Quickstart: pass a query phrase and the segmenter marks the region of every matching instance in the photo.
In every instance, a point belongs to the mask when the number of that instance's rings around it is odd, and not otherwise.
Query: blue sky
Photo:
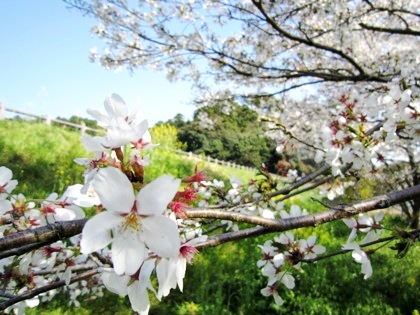
[[[73,115],[90,118],[85,109],[92,108],[103,110],[103,100],[111,93],[118,93],[124,98],[130,110],[139,105],[141,118],[148,119],[150,126],[160,120],[165,121],[172,118],[178,113],[183,114],[185,118],[190,119],[195,109],[193,105],[187,104],[190,100],[190,85],[184,82],[178,83],[171,83],[166,80],[164,73],[138,70],[131,74],[125,70],[118,72],[104,70],[100,65],[91,63],[89,59],[89,50],[93,47],[101,47],[103,43],[91,35],[90,28],[96,23],[93,19],[83,16],[79,11],[67,9],[66,4],[59,0],[0,0],[0,101],[8,107],[54,118],[58,116],[68,118]]]

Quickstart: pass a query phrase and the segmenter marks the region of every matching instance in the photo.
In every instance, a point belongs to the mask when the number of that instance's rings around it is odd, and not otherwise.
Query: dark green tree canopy
[[[275,151],[275,142],[266,135],[264,125],[259,119],[258,115],[255,111],[248,107],[231,102],[227,104],[216,104],[211,106],[203,107],[195,111],[194,116],[192,121],[184,122],[182,116],[178,115],[168,122],[177,127],[179,140],[187,145],[187,150],[195,153],[208,155],[214,158],[230,161],[247,166],[260,167],[262,163],[269,165],[273,168],[277,159]]]

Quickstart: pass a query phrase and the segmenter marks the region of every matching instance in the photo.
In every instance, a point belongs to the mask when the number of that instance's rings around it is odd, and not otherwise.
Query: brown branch
[[[344,254],[353,250],[344,249],[342,250],[323,255],[318,256],[314,258],[308,259],[302,259],[301,262],[309,263],[313,263],[320,260],[332,257],[337,255]],[[391,236],[378,239],[374,241],[358,245],[361,247],[367,247],[369,246],[401,239],[401,236],[399,236],[393,235],[395,236]],[[412,230],[414,231],[405,232],[404,237],[406,239],[410,239],[416,241],[420,241],[420,230]]]
[[[79,219],[81,220],[65,221],[60,221],[40,227],[15,233],[2,238],[0,238],[0,252],[24,247],[36,243],[42,243],[42,246],[60,240],[68,238],[81,233],[84,225],[88,219]]]
[[[329,222],[353,216],[355,214],[367,212],[378,209],[384,209],[396,204],[412,199],[420,194],[420,185],[382,195],[366,200],[357,202],[347,205],[341,205],[322,212],[302,216],[279,220],[272,220],[254,216],[215,210],[187,210],[186,215],[190,218],[214,218],[261,225],[256,227],[209,237],[207,241],[202,243],[197,246],[199,248],[215,246],[227,242],[245,238],[274,232],[281,232],[294,229],[312,226],[317,226]]]
[[[49,291],[55,289],[65,286],[66,284],[65,280],[61,280],[54,282],[44,286],[27,291],[8,300],[4,302],[0,303],[0,311],[4,310],[8,307],[19,302],[32,298],[41,294]],[[94,269],[85,273],[75,276],[70,279],[70,283],[77,282],[88,278],[98,273],[98,269]]]
[[[0,252],[0,259],[16,255],[21,255],[33,250],[35,250],[44,246],[53,243],[50,241],[45,241],[43,242],[33,243],[25,245],[19,247],[6,250]],[[2,239],[0,239],[0,247],[2,243]]]
[[[405,35],[416,36],[420,36],[420,31],[417,31],[410,28],[401,29],[393,28],[378,27],[369,25],[363,23],[359,23],[360,26],[365,29],[378,32],[383,32],[393,34]]]
[[[253,0],[252,2],[254,5],[260,12],[269,25],[281,35],[289,39],[303,44],[313,48],[330,52],[340,57],[345,60],[353,66],[359,73],[359,75],[354,77],[360,77],[360,79],[367,79],[369,76],[365,72],[363,68],[350,56],[346,54],[342,51],[333,47],[328,46],[314,42],[314,41],[299,37],[287,32],[282,28],[278,24],[272,17],[268,15],[260,1]]]

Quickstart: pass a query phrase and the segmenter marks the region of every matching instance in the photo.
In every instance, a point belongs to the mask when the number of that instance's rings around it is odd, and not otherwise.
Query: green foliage
[[[41,314],[48,315],[87,315],[102,314],[106,315],[110,314],[115,315],[122,315],[133,314],[129,300],[125,297],[121,297],[115,294],[110,292],[105,289],[104,291],[104,295],[95,299],[87,299],[82,302],[82,307],[70,306],[68,305],[69,301],[69,297],[67,293],[61,293],[56,296],[50,301],[46,303],[41,303],[38,307],[30,309],[31,308],[26,308],[26,315],[37,315]]]
[[[101,130],[101,127],[99,127],[96,120],[92,119],[84,118],[77,116],[73,115],[68,120],[67,118],[57,117],[57,119],[64,121],[65,121],[80,125],[85,124],[85,126],[93,129],[100,130]],[[74,128],[70,126],[67,126],[53,122],[52,124],[63,129],[64,129],[68,130],[73,132]],[[87,131],[87,133],[92,134],[90,133],[94,133],[90,131]]]
[[[177,129],[173,125],[169,124],[159,124],[149,129],[154,143],[158,144],[164,148],[174,150],[181,149],[181,150],[185,149],[186,145],[178,141],[177,133]]]
[[[225,183],[229,182],[230,177],[234,177],[241,180],[243,183],[247,183],[256,175],[251,171],[243,169],[239,169],[218,165],[201,160],[193,159],[189,159],[172,151],[167,150],[163,148],[158,147],[149,151],[150,159],[150,165],[145,167],[145,182],[149,182],[160,175],[166,174],[170,174],[178,178],[182,178],[193,175],[196,167],[199,171],[203,170],[209,180],[216,179],[224,181]]]
[[[0,164],[9,168],[13,171],[14,176],[19,182],[19,191],[28,197],[44,197],[54,191],[58,193],[63,192],[67,186],[77,183],[83,183],[83,175],[84,168],[78,165],[73,162],[74,158],[80,157],[89,156],[80,143],[80,134],[76,132],[64,130],[60,128],[40,123],[18,120],[12,121],[3,119],[0,123],[0,132],[2,136],[0,138]]]
[[[266,136],[263,125],[259,120],[258,114],[247,106],[241,106],[235,103],[230,103],[229,105],[217,104],[198,109],[195,113],[193,121],[189,122],[183,122],[181,117],[177,116],[170,122],[178,128],[178,139],[187,145],[187,150],[198,154],[202,153],[211,157],[223,160],[231,161],[241,165],[256,167],[260,167],[262,163],[266,163],[274,171],[276,156],[274,149],[275,145],[273,141]]]

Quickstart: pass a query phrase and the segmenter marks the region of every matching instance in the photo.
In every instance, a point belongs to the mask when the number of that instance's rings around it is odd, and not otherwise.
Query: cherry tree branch
[[[18,249],[26,246],[30,250],[40,247],[53,242],[71,237],[75,235],[80,234],[87,219],[78,219],[80,220],[66,221],[60,221],[40,227],[19,232],[0,238],[0,253],[11,250],[18,250]],[[0,258],[8,257],[2,255]],[[32,243],[33,248],[30,247]]]
[[[213,236],[211,236],[207,242],[201,243],[199,247],[216,246],[225,242],[268,233],[286,231],[292,229],[318,225],[352,216],[356,214],[371,211],[377,209],[384,209],[396,204],[415,198],[420,194],[420,185],[407,188],[362,201],[346,205],[341,205],[333,207],[326,211],[309,215],[279,220],[274,220],[227,211],[215,210],[186,210],[186,216],[189,218],[208,218],[225,220],[229,220],[235,222],[242,222],[260,226],[254,228]],[[14,248],[22,249],[19,253],[23,252],[22,248],[30,250],[35,249],[30,245],[37,242],[39,246],[54,242],[80,234],[87,219],[81,219],[72,221],[58,222],[45,226],[16,233],[0,239],[0,252],[12,253],[10,250]]]
[[[255,6],[261,13],[265,19],[271,26],[277,32],[282,36],[289,39],[306,45],[318,49],[330,52],[336,55],[350,63],[359,73],[359,77],[367,76],[363,68],[352,58],[346,54],[342,51],[335,48],[317,43],[309,39],[299,37],[287,32],[279,26],[274,19],[270,16],[268,14],[265,10],[262,4],[262,1],[258,0],[252,0],[252,2]]]
[[[342,250],[323,255],[320,255],[314,258],[308,259],[302,259],[301,262],[309,263],[313,263],[317,261],[329,258],[338,255],[347,253],[352,251],[353,250],[344,249]],[[391,236],[378,239],[374,241],[362,244],[360,244],[360,247],[366,247],[382,243],[389,242],[394,240],[401,239],[401,234],[400,236],[393,235],[395,236]],[[420,239],[420,230],[412,230],[414,231],[405,232],[402,236],[405,239],[410,239],[414,241],[419,241]]]
[[[66,285],[66,280],[59,280],[44,286],[27,291],[19,295],[12,297],[8,300],[4,302],[0,303],[0,311],[4,310],[8,307],[19,302],[32,298],[48,291],[62,287]],[[98,273],[98,269],[94,269],[79,275],[74,276],[70,280],[70,284],[76,282],[89,278]]]
[[[325,223],[353,216],[357,214],[371,211],[379,209],[385,209],[391,206],[414,198],[420,194],[420,184],[412,187],[382,195],[369,199],[346,205],[339,205],[322,212],[296,217],[278,220],[274,220],[242,214],[215,210],[187,210],[186,214],[188,218],[213,218],[253,224],[259,226],[238,231],[212,236],[205,242],[198,244],[198,248],[216,246],[226,242],[274,232],[281,232],[298,228],[313,226],[317,226]]]
[[[420,36],[420,31],[414,30],[410,28],[406,28],[402,29],[395,28],[375,27],[377,26],[368,25],[364,23],[360,23],[359,25],[363,28],[369,30],[379,32],[383,32],[393,34],[405,35],[416,36]]]

